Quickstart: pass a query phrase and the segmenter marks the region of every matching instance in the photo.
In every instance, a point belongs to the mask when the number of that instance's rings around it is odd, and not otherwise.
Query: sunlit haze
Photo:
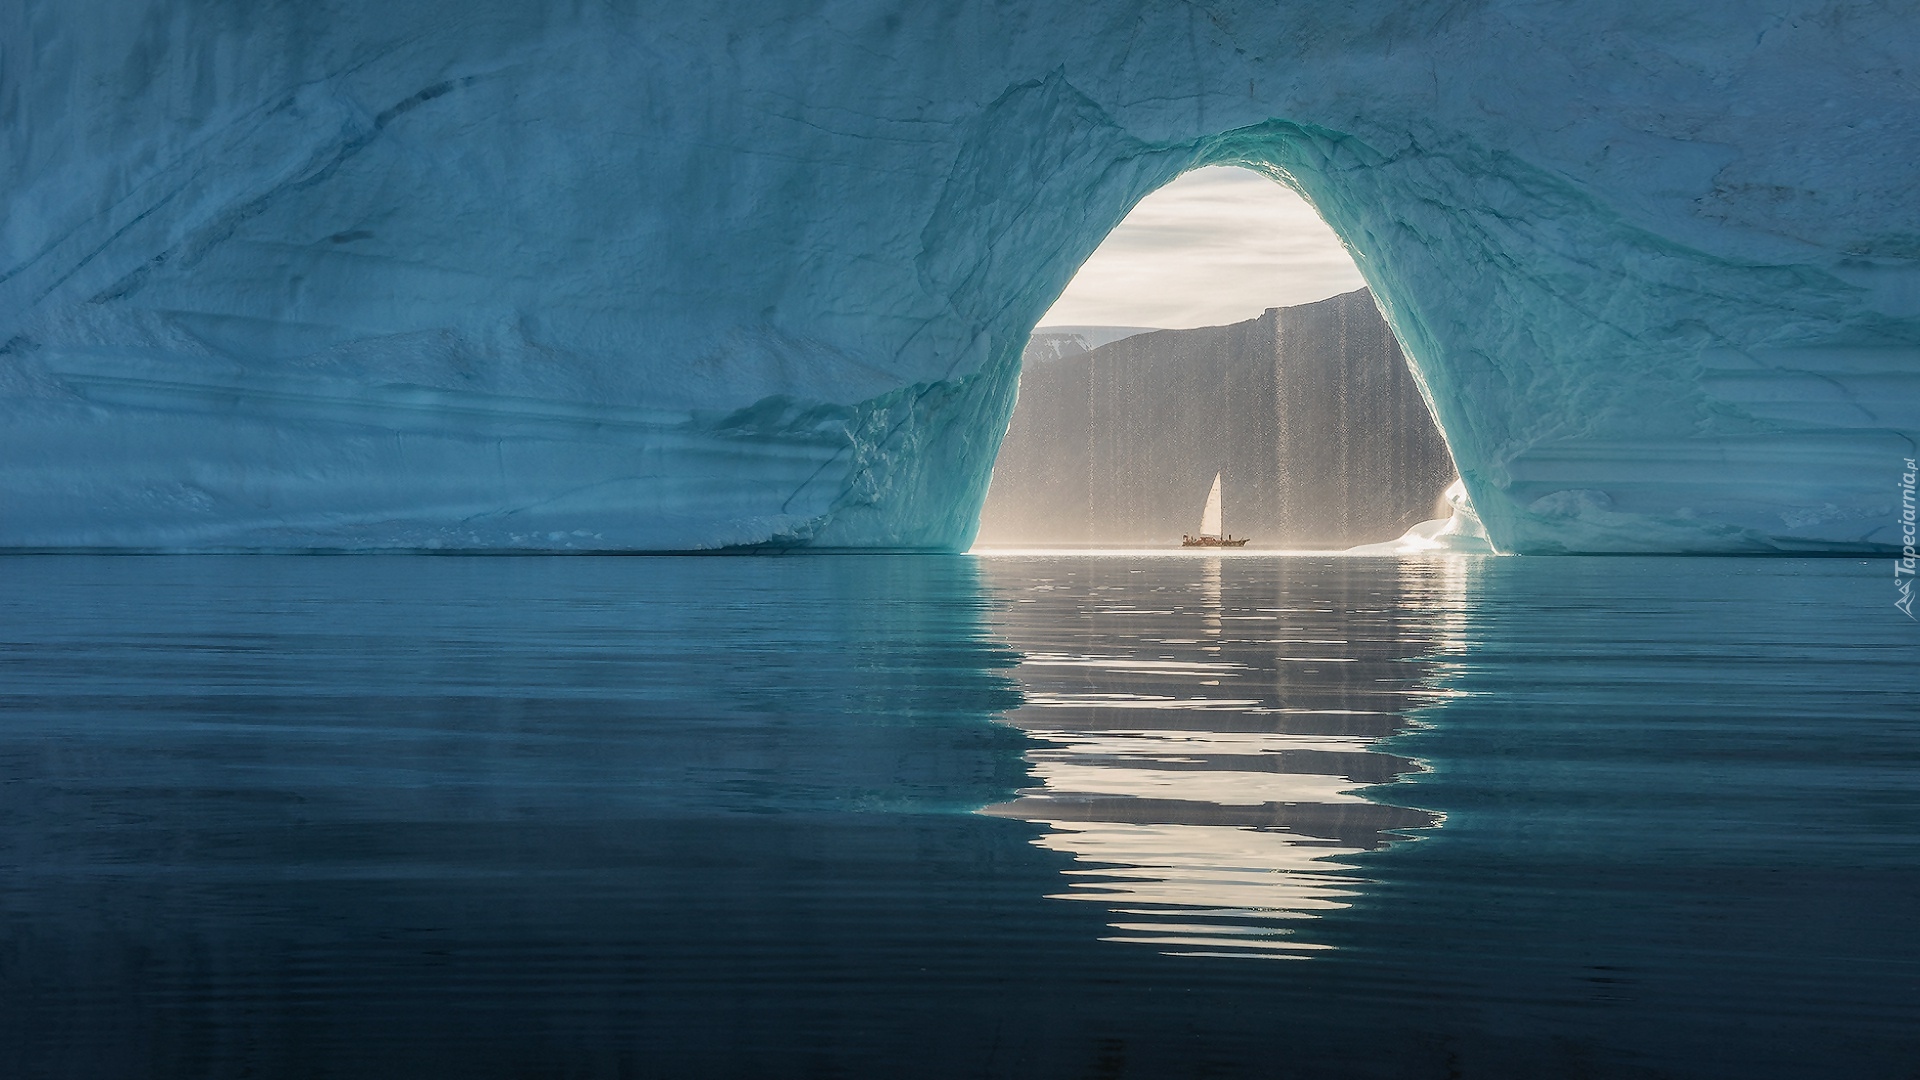
[[[1310,303],[1364,285],[1345,247],[1302,197],[1259,173],[1237,168],[1211,167],[1190,172],[1145,198],[1099,247],[1039,325],[1114,325],[1183,328],[1232,323],[1259,315],[1265,308]]]

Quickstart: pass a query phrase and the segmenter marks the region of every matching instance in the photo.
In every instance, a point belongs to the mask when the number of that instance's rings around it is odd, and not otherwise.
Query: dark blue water
[[[1839,560],[1128,558],[1123,557],[647,559],[12,558],[0,561],[0,1076],[695,1076],[1792,1076],[1920,1076],[1920,635],[1894,608],[1887,566]]]

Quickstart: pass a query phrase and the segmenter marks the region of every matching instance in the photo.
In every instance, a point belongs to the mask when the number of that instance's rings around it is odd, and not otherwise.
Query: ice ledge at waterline
[[[1140,197],[1189,167],[1249,163],[1302,190],[1346,240],[1418,372],[1490,539],[1501,550],[1863,550],[1896,544],[1897,474],[1920,434],[1920,111],[1920,25],[1896,7],[1664,3],[1327,5],[771,3],[729,5],[603,4],[562,12],[513,0],[312,6],[22,0],[0,13],[0,160],[9,200],[0,228],[0,547],[464,547],[697,548],[761,543],[953,548],[966,543],[1011,406],[1024,336],[1100,239]]]

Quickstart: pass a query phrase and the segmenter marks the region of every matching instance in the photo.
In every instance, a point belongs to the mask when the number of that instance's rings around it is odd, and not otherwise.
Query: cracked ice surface
[[[1184,169],[1244,162],[1299,188],[1341,233],[1416,365],[1490,541],[1501,550],[1865,550],[1895,543],[1898,468],[1920,437],[1920,65],[1920,24],[1896,11],[1835,3],[1538,5],[1360,4],[603,4],[561,14],[511,0],[339,6],[25,0],[0,13],[0,160],[9,193],[0,244],[0,547],[694,548],[757,544],[964,547],[1007,419],[1025,332],[1131,204]]]

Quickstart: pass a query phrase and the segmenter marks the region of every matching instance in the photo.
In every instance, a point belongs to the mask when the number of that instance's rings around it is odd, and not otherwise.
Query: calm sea
[[[990,557],[590,558],[17,557],[0,560],[0,1075],[11,1077],[1903,1077],[1920,1073],[1920,629],[1896,610],[1887,560],[1384,558],[1064,554]]]

